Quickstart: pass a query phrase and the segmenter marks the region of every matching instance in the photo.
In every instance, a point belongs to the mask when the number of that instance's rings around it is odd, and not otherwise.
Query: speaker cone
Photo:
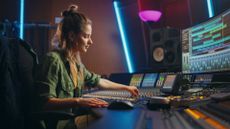
[[[162,47],[158,47],[154,49],[153,50],[153,55],[152,55],[154,60],[157,62],[160,62],[164,60],[164,49]]]

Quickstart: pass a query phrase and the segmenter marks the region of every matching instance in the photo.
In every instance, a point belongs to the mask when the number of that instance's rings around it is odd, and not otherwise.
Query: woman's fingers
[[[80,103],[78,103],[82,106],[91,107],[107,107],[108,105],[109,104],[105,101],[100,99],[94,98],[82,98]]]
[[[134,95],[135,97],[139,95],[139,90],[134,86],[129,86],[129,90],[133,97]]]

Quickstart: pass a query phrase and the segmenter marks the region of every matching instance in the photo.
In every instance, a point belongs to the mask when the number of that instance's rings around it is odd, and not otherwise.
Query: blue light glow
[[[208,7],[209,17],[210,18],[214,16],[213,4],[212,0],[207,0]]]
[[[131,62],[128,48],[128,44],[126,39],[125,32],[123,28],[121,16],[121,14],[118,7],[118,3],[119,2],[115,1],[113,3],[115,11],[118,24],[121,36],[123,46],[125,53],[127,63],[128,67],[129,73],[133,73],[133,70]]]
[[[20,0],[20,38],[23,39],[24,35],[24,0]]]

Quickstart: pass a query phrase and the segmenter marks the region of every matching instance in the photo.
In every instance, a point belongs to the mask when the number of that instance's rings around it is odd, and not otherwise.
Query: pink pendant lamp
[[[156,22],[159,21],[160,18],[162,14],[159,10],[160,10],[160,1],[162,0],[138,0],[139,12],[139,16],[141,20],[145,22],[150,21]]]

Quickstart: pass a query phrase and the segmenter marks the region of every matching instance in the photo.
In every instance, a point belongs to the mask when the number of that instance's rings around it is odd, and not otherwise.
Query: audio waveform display
[[[217,16],[212,18],[205,22],[195,26],[182,30],[182,68],[184,73],[193,73],[206,72],[210,72],[229,71],[230,69],[230,9],[228,9],[228,10]]]

